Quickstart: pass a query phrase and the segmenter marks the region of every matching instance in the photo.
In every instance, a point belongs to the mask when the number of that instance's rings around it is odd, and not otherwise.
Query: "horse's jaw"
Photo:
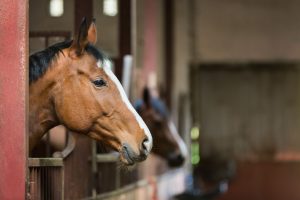
[[[38,118],[34,117],[29,117],[29,151],[31,152],[34,148],[39,142],[44,135],[52,128],[60,124],[55,120],[52,120],[54,119],[50,116],[46,116],[46,114],[42,120]],[[39,113],[42,115],[45,115],[43,114]]]
[[[51,98],[48,96],[43,96],[38,92],[36,92],[41,90],[36,90],[30,86],[29,101],[29,151],[30,153],[33,149],[39,142],[44,135],[45,134],[52,128],[58,125],[60,125],[55,114],[54,109],[50,100]]]

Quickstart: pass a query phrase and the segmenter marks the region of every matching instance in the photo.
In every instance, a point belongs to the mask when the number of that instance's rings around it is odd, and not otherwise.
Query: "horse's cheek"
[[[58,116],[65,125],[69,128],[75,131],[82,132],[84,132],[89,129],[92,124],[91,121],[92,115],[91,117],[91,112],[89,112],[85,109],[88,109],[87,102],[85,96],[79,96],[74,93],[70,94],[68,91],[67,93],[63,94],[61,99],[57,101],[56,105],[56,109],[59,116]]]
[[[92,117],[90,113],[86,108],[85,106],[82,106],[84,103],[85,102],[78,102],[74,103],[74,106],[76,106],[80,105],[80,108],[79,109],[75,109],[73,108],[75,107],[69,108],[73,110],[71,111],[72,115],[70,116],[73,126],[76,126],[77,129],[80,130],[84,131],[90,129],[90,128],[92,125],[91,121]]]

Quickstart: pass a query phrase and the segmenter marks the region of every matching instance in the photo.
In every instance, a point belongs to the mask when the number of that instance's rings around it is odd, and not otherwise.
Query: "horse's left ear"
[[[143,91],[143,98],[144,104],[145,104],[147,108],[151,108],[151,96],[150,91],[148,87],[145,87]]]
[[[71,57],[77,57],[81,55],[84,52],[85,48],[88,44],[88,43],[95,44],[97,40],[97,33],[95,24],[95,20],[93,18],[92,22],[88,28],[88,26],[86,18],[83,18],[78,33],[74,39],[72,44],[70,53]]]
[[[97,31],[95,22],[95,18],[94,18],[91,23],[88,30],[88,34],[87,38],[88,42],[94,45],[96,44],[97,40]]]

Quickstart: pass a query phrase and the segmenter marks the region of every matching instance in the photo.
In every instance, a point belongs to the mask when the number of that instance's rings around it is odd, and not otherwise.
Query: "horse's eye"
[[[106,86],[106,82],[102,79],[97,79],[93,81],[93,84],[97,87],[101,87]]]

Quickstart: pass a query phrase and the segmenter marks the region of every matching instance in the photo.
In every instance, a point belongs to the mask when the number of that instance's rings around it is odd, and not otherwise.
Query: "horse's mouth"
[[[126,143],[122,145],[122,149],[120,151],[120,158],[121,162],[122,162],[126,165],[133,165],[137,162],[139,162],[144,161],[147,157],[148,154],[139,154],[139,155],[133,151],[133,149]]]
[[[130,166],[135,164],[135,159],[131,157],[130,153],[129,153],[124,147],[120,153],[120,159],[123,164]]]

